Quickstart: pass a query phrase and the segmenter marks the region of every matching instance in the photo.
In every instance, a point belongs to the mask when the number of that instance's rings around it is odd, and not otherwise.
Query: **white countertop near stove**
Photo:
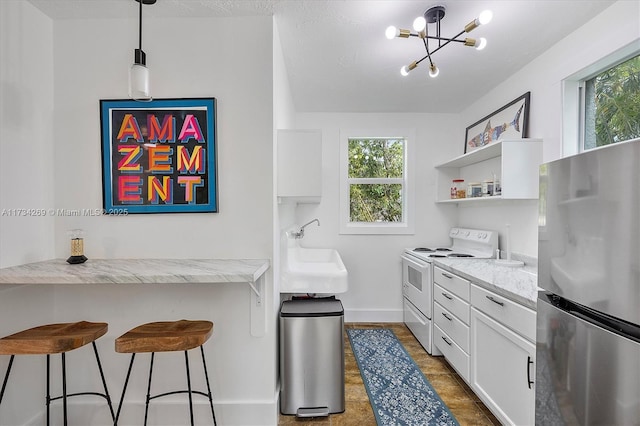
[[[499,265],[495,259],[473,259],[437,258],[432,260],[435,265],[460,276],[474,283],[534,310],[537,306],[537,268],[533,266],[515,267]]]

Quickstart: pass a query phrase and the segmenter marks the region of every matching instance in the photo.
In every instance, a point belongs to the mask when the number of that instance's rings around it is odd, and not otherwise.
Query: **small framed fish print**
[[[489,144],[505,139],[518,139],[528,137],[528,120],[530,100],[530,91],[521,96],[499,109],[466,128],[465,143],[464,154],[483,147]]]

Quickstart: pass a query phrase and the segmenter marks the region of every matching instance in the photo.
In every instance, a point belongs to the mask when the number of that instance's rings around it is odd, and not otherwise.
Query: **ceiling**
[[[187,18],[195,17],[266,16],[275,15],[297,112],[405,112],[456,113],[500,83],[558,41],[585,23],[614,2],[610,0],[377,0],[158,0],[154,6],[145,6],[144,18],[163,17]],[[428,68],[424,62],[406,77],[400,75],[399,68],[425,56],[425,49],[418,38],[386,40],[384,33],[388,25],[410,29],[414,18],[435,4],[446,6],[446,15],[441,23],[442,36],[452,37],[485,9],[493,10],[493,21],[476,29],[469,36],[488,38],[488,47],[482,51],[456,44],[449,45],[432,56],[440,70],[440,75],[434,79],[428,77]],[[53,20],[129,18],[135,17],[138,5],[132,0],[28,0]]]

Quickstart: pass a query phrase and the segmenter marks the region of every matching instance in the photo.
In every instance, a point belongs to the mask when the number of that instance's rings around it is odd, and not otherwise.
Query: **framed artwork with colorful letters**
[[[191,98],[187,99],[157,99],[147,102],[128,100],[100,100],[102,145],[103,203],[105,211],[124,211],[128,213],[205,213],[218,212],[216,152],[217,147],[216,128],[216,98]]]

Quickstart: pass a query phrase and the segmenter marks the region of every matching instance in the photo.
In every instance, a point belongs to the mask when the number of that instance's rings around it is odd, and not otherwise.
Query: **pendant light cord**
[[[139,2],[139,50],[142,50],[142,12],[143,2],[142,0],[138,0]]]

